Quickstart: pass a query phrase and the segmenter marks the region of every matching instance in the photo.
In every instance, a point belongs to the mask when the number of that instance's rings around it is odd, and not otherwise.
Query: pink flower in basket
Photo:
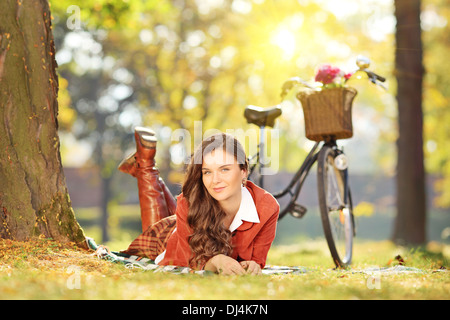
[[[331,87],[342,86],[352,75],[352,73],[346,73],[342,70],[329,64],[323,64],[318,70],[315,77],[315,81],[320,82],[326,87]]]

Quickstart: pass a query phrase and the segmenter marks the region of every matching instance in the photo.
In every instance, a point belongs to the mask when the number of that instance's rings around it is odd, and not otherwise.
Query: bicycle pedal
[[[307,212],[307,208],[297,203],[294,203],[290,205],[290,209],[289,211],[292,216],[296,218],[302,218],[306,213]]]

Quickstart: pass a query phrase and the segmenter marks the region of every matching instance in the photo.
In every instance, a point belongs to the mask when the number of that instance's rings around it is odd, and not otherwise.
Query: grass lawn
[[[72,245],[62,245],[47,239],[38,239],[26,243],[0,239],[0,299],[184,299],[221,300],[242,299],[246,300],[273,299],[291,300],[296,299],[432,299],[448,300],[450,294],[450,277],[447,270],[449,266],[450,246],[438,243],[430,243],[424,250],[415,250],[396,246],[389,241],[373,242],[356,242],[354,250],[354,260],[351,270],[334,270],[330,256],[324,241],[302,240],[295,245],[275,246],[270,250],[267,264],[274,265],[301,266],[307,268],[309,272],[299,275],[224,276],[213,275],[205,276],[191,274],[180,275],[130,269],[121,265],[98,259],[89,252],[77,248]],[[356,272],[371,267],[394,267],[401,262],[405,266],[421,269],[421,272],[411,273],[387,274],[380,272],[371,274]]]

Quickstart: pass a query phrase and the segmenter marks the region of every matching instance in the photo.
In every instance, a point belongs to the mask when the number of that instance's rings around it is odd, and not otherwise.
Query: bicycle
[[[336,267],[341,268],[348,267],[352,262],[353,240],[356,233],[351,193],[348,178],[348,161],[343,149],[338,147],[336,137],[329,135],[316,142],[289,183],[284,189],[272,194],[277,200],[289,193],[290,197],[289,203],[280,210],[279,220],[288,213],[297,218],[301,218],[307,213],[307,208],[296,202],[304,182],[313,165],[317,162],[317,183],[318,199],[322,224],[329,250]],[[250,164],[249,179],[264,188],[264,176],[262,172],[265,166],[264,153],[265,144],[264,140],[266,127],[274,127],[275,121],[282,113],[280,104],[269,108],[263,108],[249,105],[245,108],[244,115],[248,123],[258,125],[260,132],[260,139],[256,154],[248,158]],[[358,67],[357,72],[365,72],[372,83],[380,85],[384,88],[381,83],[386,79],[369,70],[370,60],[365,57],[359,56],[356,63]],[[313,88],[306,82],[295,76],[283,84],[283,91],[292,88],[293,84],[300,84],[307,87]],[[258,176],[254,179],[256,167]]]

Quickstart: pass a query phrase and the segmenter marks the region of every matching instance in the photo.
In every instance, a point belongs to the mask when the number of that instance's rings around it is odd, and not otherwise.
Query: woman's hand
[[[247,274],[257,275],[262,274],[261,268],[259,264],[254,261],[241,261],[240,264],[246,271]]]
[[[242,265],[234,259],[222,254],[218,254],[210,259],[205,265],[204,269],[206,270],[213,271],[220,274],[227,275],[242,275],[246,273]]]

